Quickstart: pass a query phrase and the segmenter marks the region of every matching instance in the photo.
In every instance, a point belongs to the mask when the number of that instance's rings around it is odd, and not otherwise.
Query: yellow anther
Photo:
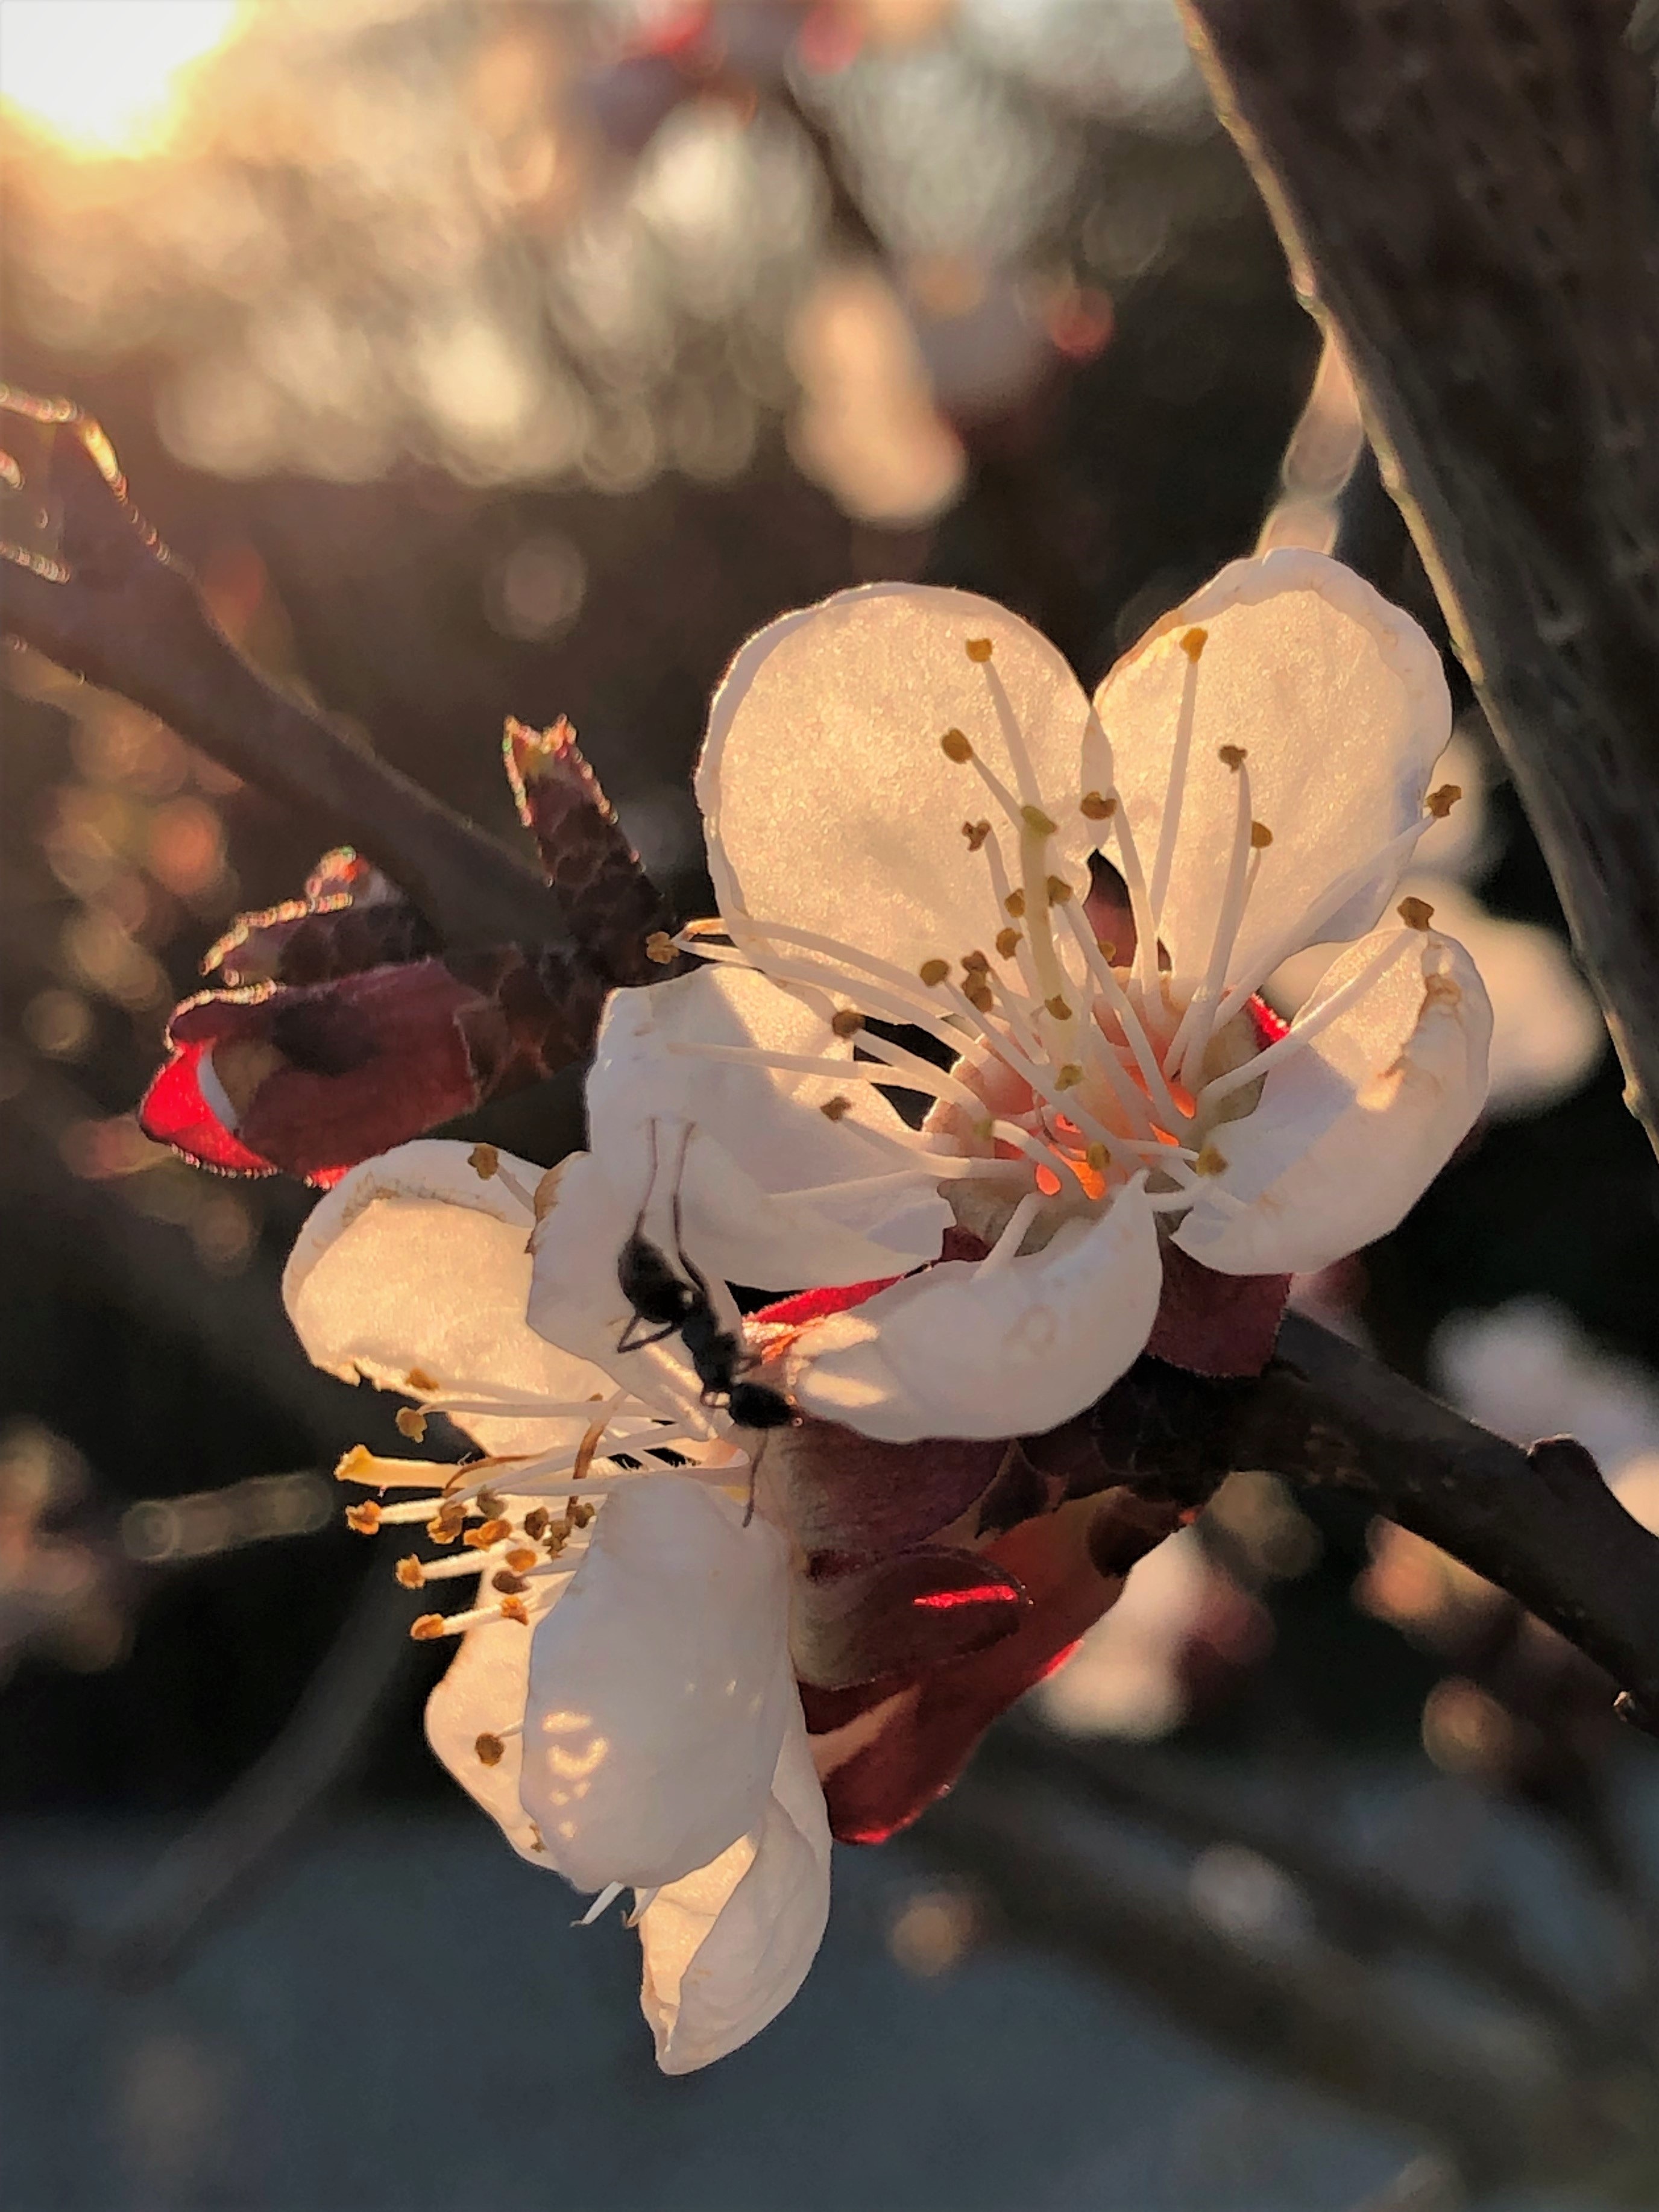
[[[977,664],[988,663],[992,657],[994,647],[992,640],[988,638],[975,638],[966,641],[966,652],[969,660]]]
[[[1060,1067],[1054,1079],[1056,1090],[1062,1091],[1075,1087],[1082,1082],[1084,1071],[1078,1063],[1066,1063]]]
[[[1409,928],[1420,931],[1427,930],[1431,924],[1434,910],[1432,905],[1419,897],[1408,896],[1400,902],[1397,911],[1402,922]]]
[[[520,1595],[528,1586],[523,1577],[508,1569],[504,1568],[496,1571],[491,1577],[491,1587],[499,1593],[508,1595]]]
[[[444,1507],[426,1526],[426,1533],[432,1542],[442,1545],[453,1544],[459,1535],[464,1523],[464,1509]]]
[[[941,749],[948,759],[957,764],[965,764],[973,758],[973,748],[969,740],[961,730],[953,726],[944,733],[940,740]]]
[[[646,957],[655,964],[666,965],[672,964],[678,954],[672,939],[665,931],[657,930],[653,932],[647,936],[645,945]]]
[[[537,1562],[538,1555],[534,1549],[527,1547],[520,1547],[506,1554],[506,1565],[514,1571],[520,1574],[527,1572]]]
[[[1006,911],[1014,919],[1023,918],[1026,910],[1025,895],[1024,890],[1017,887],[1007,893],[1003,901]]]
[[[981,974],[988,972],[990,965],[989,958],[982,951],[975,950],[962,957],[961,964],[965,973],[971,974],[976,972]]]
[[[1029,801],[1021,806],[1021,816],[1027,828],[1036,835],[1044,836],[1056,835],[1058,826],[1044,810]]]
[[[516,1595],[507,1595],[501,1600],[499,1610],[501,1616],[527,1627],[529,1624],[528,1612],[523,1599]]]
[[[504,1755],[505,1745],[499,1736],[488,1733],[482,1733],[476,1738],[475,1752],[479,1762],[487,1767],[493,1767],[500,1763]]]
[[[1006,927],[1000,931],[995,940],[996,948],[999,957],[1005,961],[1012,959],[1022,938],[1022,933],[1012,927]]]
[[[487,1520],[477,1528],[467,1531],[463,1540],[467,1547],[481,1550],[489,1548],[511,1533],[510,1524],[503,1518]]]
[[[1191,662],[1197,663],[1207,641],[1208,631],[1201,627],[1194,627],[1185,632],[1180,641],[1182,649]]]
[[[418,1617],[410,1626],[410,1635],[412,1640],[434,1640],[445,1636],[447,1626],[446,1616],[441,1613],[428,1613]]]
[[[994,994],[976,971],[963,985],[963,995],[975,1010],[982,1015],[992,1012],[994,1004]]]
[[[833,1122],[836,1122],[844,1118],[851,1111],[852,1101],[843,1095],[838,1094],[821,1103],[819,1110],[825,1118]]]
[[[374,1465],[374,1456],[365,1444],[358,1443],[347,1451],[337,1462],[335,1472],[336,1480],[370,1483],[375,1480],[372,1471]]]
[[[406,1387],[412,1390],[432,1392],[438,1390],[441,1386],[436,1378],[422,1368],[416,1366],[410,1368],[405,1377]]]
[[[1212,1142],[1206,1141],[1194,1163],[1194,1171],[1200,1176],[1217,1176],[1227,1171],[1229,1162]]]
[[[1425,810],[1437,820],[1444,820],[1453,807],[1463,796],[1462,788],[1449,781],[1428,794],[1425,801]]]
[[[1096,789],[1085,793],[1079,803],[1079,811],[1088,819],[1100,821],[1110,818],[1116,811],[1117,801],[1115,795],[1103,795]]]
[[[1085,1164],[1097,1174],[1104,1174],[1109,1164],[1110,1155],[1107,1146],[1103,1141],[1094,1140],[1086,1145],[1085,1156]]]
[[[412,1589],[422,1587],[426,1580],[422,1563],[416,1555],[409,1555],[398,1560],[395,1571],[398,1582],[403,1588]]]
[[[406,1407],[398,1409],[395,1416],[396,1425],[400,1433],[411,1441],[417,1442],[423,1440],[427,1428],[427,1415],[418,1408]]]
[[[950,963],[945,959],[934,957],[922,963],[919,970],[920,978],[926,986],[933,988],[944,982],[949,975]]]
[[[1267,824],[1259,821],[1252,821],[1250,834],[1250,843],[1253,849],[1264,850],[1273,843],[1273,833]]]
[[[1218,759],[1231,771],[1236,773],[1243,765],[1247,757],[1246,749],[1230,743],[1218,748]]]
[[[970,853],[978,853],[986,843],[990,835],[992,826],[988,819],[982,818],[977,821],[964,821],[961,827]]]
[[[1045,1000],[1045,1010],[1057,1021],[1070,1020],[1073,1010],[1061,995],[1056,994]]]
[[[837,1008],[832,1017],[830,1025],[834,1035],[840,1039],[848,1039],[859,1034],[865,1025],[865,1018],[859,1010],[850,1007]]]
[[[1050,907],[1067,904],[1074,896],[1073,887],[1070,882],[1060,877],[1051,875],[1047,881],[1047,899]]]
[[[472,1147],[468,1156],[470,1164],[481,1179],[489,1180],[498,1175],[500,1165],[499,1149],[492,1144],[480,1143]]]
[[[346,1508],[344,1516],[348,1526],[356,1533],[368,1535],[376,1533],[381,1522],[381,1509],[378,1503],[369,1500]]]

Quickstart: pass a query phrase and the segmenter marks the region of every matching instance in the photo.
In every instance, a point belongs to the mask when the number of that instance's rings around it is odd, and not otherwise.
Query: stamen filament
[[[1158,842],[1149,890],[1150,902],[1157,926],[1162,925],[1188,767],[1194,722],[1199,656],[1182,652],[1187,663],[1163,814],[1160,820]]]
[[[1156,1052],[1134,1006],[1094,940],[1085,916],[1071,904],[1065,910],[1068,925],[1076,938],[1091,978],[1117,1020],[1163,1126],[1172,1130],[1187,1119],[1176,1106]],[[1145,1113],[1144,1102],[1137,1102],[1138,1111]]]
[[[975,1267],[974,1278],[975,1283],[1002,1270],[1017,1256],[1026,1233],[1045,1201],[1041,1193],[1030,1193],[1018,1201],[989,1254]]]
[[[1184,1080],[1188,1063],[1198,1064],[1195,1055],[1206,1047],[1212,1030],[1211,1013],[1224,988],[1227,965],[1243,919],[1255,871],[1251,870],[1253,817],[1248,762],[1240,757],[1232,769],[1236,785],[1236,825],[1221,899],[1218,903],[1210,953],[1201,981],[1187,1004],[1164,1056],[1166,1065]]]
[[[1398,876],[1437,817],[1426,811],[1420,819],[1338,878],[1312,908],[1296,917],[1252,963],[1250,969],[1234,981],[1216,1012],[1215,1028],[1224,1028],[1242,1009],[1274,970],[1295,951],[1319,941],[1318,931],[1354,895],[1373,879],[1387,872]]]
[[[1341,1015],[1370,988],[1378,975],[1400,953],[1399,939],[1392,939],[1376,951],[1358,972],[1322,1002],[1297,1014],[1288,1031],[1251,1059],[1210,1080],[1199,1094],[1199,1105],[1205,1113],[1220,1100],[1255,1080],[1304,1047],[1312,1038]]]

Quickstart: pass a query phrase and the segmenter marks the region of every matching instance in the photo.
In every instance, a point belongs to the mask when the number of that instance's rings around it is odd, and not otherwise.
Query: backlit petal
[[[1096,702],[1115,751],[1118,787],[1148,880],[1155,883],[1166,819],[1176,819],[1159,928],[1178,977],[1201,978],[1211,954],[1236,826],[1238,785],[1218,749],[1238,746],[1248,757],[1252,815],[1271,831],[1228,968],[1229,980],[1255,979],[1304,943],[1345,940],[1375,923],[1404,863],[1367,874],[1364,863],[1419,818],[1428,780],[1449,732],[1449,702],[1437,654],[1415,623],[1342,565],[1309,550],[1285,549],[1231,565],[1160,623],[1109,672]],[[1206,633],[1196,661],[1182,644],[1195,629]],[[1189,741],[1182,744],[1184,698],[1191,704]],[[1360,875],[1333,902],[1332,890],[1356,869]]]
[[[534,1865],[548,1866],[533,1821],[524,1812],[519,1796],[523,1745],[518,1731],[526,1714],[532,1636],[516,1621],[484,1622],[465,1632],[447,1672],[428,1697],[425,1718],[427,1741],[450,1774],[498,1825],[513,1847]],[[500,1744],[500,1756],[492,1765],[479,1757],[480,1739],[489,1750]]]
[[[1291,1035],[1393,939],[1393,953],[1368,988],[1300,1051],[1268,1070],[1255,1110],[1217,1129],[1213,1141],[1227,1162],[1187,1215],[1175,1241],[1210,1268],[1227,1273],[1315,1273],[1397,1225],[1473,1125],[1485,1099],[1492,1010],[1478,972],[1462,946],[1437,933],[1397,928],[1358,941],[1335,962],[1292,1026]]]
[[[531,1279],[529,1206],[501,1175],[485,1180],[470,1165],[470,1146],[421,1139],[360,1164],[318,1204],[301,1231],[284,1273],[283,1294],[290,1318],[310,1358],[325,1370],[352,1380],[360,1373],[379,1385],[430,1395],[424,1385],[409,1386],[411,1370],[428,1377],[446,1396],[530,1395],[576,1403],[615,1389],[605,1372],[537,1334],[525,1320]],[[459,1422],[488,1450],[524,1452],[580,1439],[584,1420],[466,1414]],[[533,1191],[541,1170],[503,1154],[501,1165],[524,1190]]]
[[[957,728],[1018,799],[1041,800],[1060,828],[1050,850],[1057,869],[1076,871],[1097,840],[1077,810],[1079,766],[1089,705],[1063,656],[1024,623],[988,600],[941,588],[879,583],[847,592],[773,623],[741,650],[715,696],[696,781],[717,899],[728,921],[744,914],[828,933],[913,971],[928,957],[956,958],[986,944],[1000,923],[984,856],[970,853],[960,827],[965,818],[997,818],[997,808],[973,768],[946,758],[939,739]],[[998,718],[998,684],[1022,735],[1032,772],[1023,780]],[[990,641],[990,658],[969,660],[969,641]]]
[[[983,1273],[978,1262],[946,1262],[893,1285],[854,1309],[811,1325],[798,1340],[791,1380],[801,1407],[872,1436],[902,1443],[927,1437],[1000,1437],[1049,1430],[1083,1409],[1115,1382],[1143,1349],[1156,1314],[1162,1278],[1154,1218],[1139,1179],[1097,1221],[1065,1224],[1043,1249]]]
[[[520,1800],[542,1832],[548,1863],[580,1888],[596,1892],[614,1881],[645,1889],[675,1881],[709,1863],[760,1823],[795,1695],[787,1662],[787,1551],[780,1536],[758,1518],[744,1526],[744,1508],[704,1486],[676,1477],[641,1477],[623,1486],[600,1507],[586,1555],[558,1606],[533,1629]]]
[[[641,2007],[655,2036],[659,2064],[666,2074],[684,2074],[708,2064],[747,2042],[785,2008],[803,1983],[822,1939],[830,1902],[830,1837],[823,1799],[797,1704],[788,1720],[768,1802],[757,1830],[735,1842],[712,1863],[659,1890],[638,1923],[643,1955]]]
[[[704,1272],[765,1290],[854,1282],[901,1271],[936,1255],[951,1215],[901,1118],[873,1087],[851,1078],[852,1045],[834,1036],[827,1014],[749,970],[716,966],[661,985],[614,994],[602,1025],[586,1094],[592,1144],[617,1188],[636,1192],[636,1208],[653,1191],[659,1234],[668,1234],[669,1200],[677,1182],[686,1246]],[[847,1061],[848,1081],[702,1056],[697,1044]],[[836,1100],[836,1119],[820,1109]]]

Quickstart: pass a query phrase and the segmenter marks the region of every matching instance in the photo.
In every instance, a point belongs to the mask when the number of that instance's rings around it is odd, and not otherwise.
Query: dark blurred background
[[[708,691],[739,642],[776,613],[864,578],[923,577],[990,593],[1046,629],[1091,685],[1153,616],[1258,542],[1334,547],[1443,636],[1431,595],[1364,448],[1344,369],[1293,299],[1268,221],[1188,62],[1170,0],[0,0],[1,378],[98,416],[145,511],[250,656],[502,836],[516,835],[498,750],[502,717],[569,718],[647,864],[687,915],[708,902],[689,779]],[[707,2080],[659,2083],[633,2007],[631,1938],[569,1930],[570,1898],[518,1865],[429,1762],[419,1730],[428,1656],[377,1656],[383,1559],[339,1527],[325,1442],[353,1412],[294,1352],[276,1287],[307,1194],[201,1176],[145,1140],[132,1117],[171,1011],[233,914],[296,892],[319,837],[137,710],[12,647],[5,654],[0,994],[0,2205],[484,2207],[1261,2208],[1650,2202],[1626,2172],[1504,2170],[1386,2082],[1212,2021],[1181,1956],[1123,1970],[1054,1918],[1040,1953],[948,1838],[842,1855],[826,1958],[787,2019]],[[1431,1940],[1482,1916],[1633,2029],[1605,2066],[1652,2120],[1652,1778],[1583,1663],[1436,1553],[1252,1474],[1136,1572],[1130,1595],[1018,1724],[1018,1761],[1066,1771],[1097,1906],[1138,1892],[1249,1958],[1360,1959],[1367,1882],[1421,1904],[1413,2001],[1524,2094],[1530,2068],[1580,2065],[1565,2020],[1498,2019],[1473,1960]],[[1659,1519],[1656,1173],[1565,944],[1548,879],[1455,665],[1461,808],[1424,853],[1428,895],[1488,973],[1499,1018],[1492,1115],[1401,1231],[1297,1297],[1506,1432],[1579,1432],[1642,1516]],[[547,1161],[580,1140],[577,1085],[565,1080],[495,1108],[489,1133]]]

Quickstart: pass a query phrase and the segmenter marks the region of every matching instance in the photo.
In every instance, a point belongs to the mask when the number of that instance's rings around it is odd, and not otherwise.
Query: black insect
[[[787,1399],[769,1387],[743,1380],[744,1370],[755,1364],[754,1355],[744,1353],[738,1334],[720,1325],[706,1278],[684,1250],[679,1184],[685,1154],[683,1143],[671,1204],[676,1266],[644,1233],[645,1212],[658,1174],[654,1123],[651,1131],[652,1183],[618,1261],[618,1285],[634,1312],[617,1345],[619,1353],[643,1348],[678,1332],[700,1382],[704,1404],[723,1405],[740,1426],[760,1429],[786,1426],[794,1417]]]

